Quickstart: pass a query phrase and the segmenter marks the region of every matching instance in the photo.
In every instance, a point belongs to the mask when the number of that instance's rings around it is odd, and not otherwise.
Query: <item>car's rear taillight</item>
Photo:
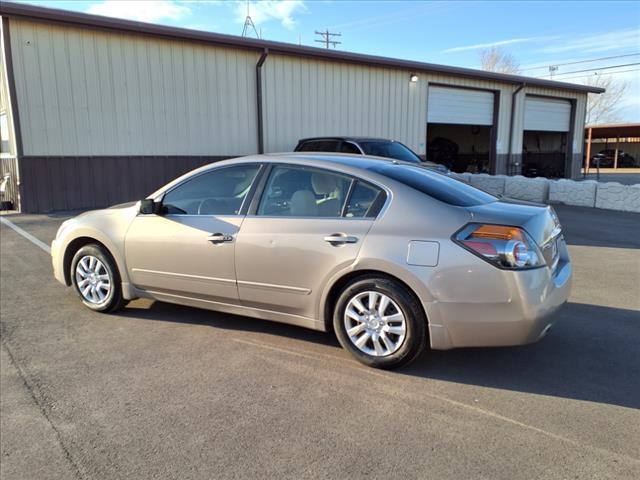
[[[501,268],[516,269],[536,268],[546,264],[542,255],[534,240],[521,228],[510,226],[487,224],[468,224],[454,236],[454,240],[461,246],[491,263]]]

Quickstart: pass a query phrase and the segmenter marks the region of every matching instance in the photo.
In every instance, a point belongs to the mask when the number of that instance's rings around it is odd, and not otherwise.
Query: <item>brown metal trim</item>
[[[565,178],[574,178],[573,171],[573,146],[575,135],[575,126],[577,103],[577,99],[569,99],[571,105],[570,116],[570,129],[567,135],[567,144],[565,166]]]
[[[494,95],[493,114],[493,124],[491,128],[490,139],[491,144],[489,156],[489,170],[491,174],[506,173],[506,172],[497,172],[497,142],[499,127],[500,90],[493,91]]]
[[[429,82],[428,86],[430,87],[432,86],[449,88],[454,89],[466,90],[477,91],[481,91],[494,93],[498,91],[492,88],[485,88],[472,86],[458,85],[444,83],[436,82]]]
[[[400,68],[415,72],[432,72],[467,78],[496,81],[512,84],[528,83],[534,85],[566,90],[599,93],[605,92],[600,88],[566,83],[477,70],[465,68],[433,64],[317,48],[220,34],[118,19],[62,10],[8,2],[4,1],[0,5],[0,14],[4,16],[79,25],[85,27],[131,32],[176,39],[197,41],[238,48],[257,50],[269,49],[272,53],[308,57],[373,66]]]
[[[526,86],[526,82],[517,87],[512,94],[511,101],[510,124],[509,133],[508,156],[507,160],[508,164],[507,166],[508,174],[512,171],[515,163],[512,158],[513,154],[513,149],[512,145],[513,141],[514,123],[515,114],[516,100],[517,94]]]
[[[262,67],[268,56],[269,50],[265,48],[256,65],[256,89],[257,111],[257,125],[258,147],[258,153],[264,153],[263,111],[262,79]]]
[[[571,101],[576,99],[560,96],[546,95],[529,93],[525,93],[526,96],[529,97],[544,99],[557,100]],[[526,84],[529,85],[531,84]]]

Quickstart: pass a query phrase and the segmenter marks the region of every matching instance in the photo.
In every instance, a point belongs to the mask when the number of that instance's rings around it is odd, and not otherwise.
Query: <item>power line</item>
[[[598,77],[606,75],[611,75],[615,74],[631,72],[640,71],[640,68],[636,69],[631,69],[619,71],[611,72],[607,72],[600,74],[596,73],[589,75],[583,75],[572,77],[566,78],[562,78],[561,81],[565,81],[574,79]]]
[[[594,59],[589,59],[578,61],[571,62],[559,63],[524,69],[521,71],[527,71],[541,69],[547,69],[553,66],[557,67],[560,66],[571,65],[583,63],[588,63],[598,61],[608,60],[633,56],[640,55],[640,52],[633,53],[613,56],[596,58]]]
[[[564,75],[576,73],[581,73],[593,71],[608,70],[606,69],[619,68],[633,66],[640,65],[640,61],[635,63],[623,64],[618,65],[587,69],[581,70],[577,70],[568,72],[564,72],[556,75]],[[544,78],[542,77],[537,77],[540,78]]]
[[[315,40],[315,42],[322,43],[326,46],[324,47],[328,49],[332,46],[335,47],[342,42],[338,41],[332,40],[333,37],[341,36],[341,33],[331,33],[328,29],[323,32],[315,31],[315,34],[321,36],[323,40]]]

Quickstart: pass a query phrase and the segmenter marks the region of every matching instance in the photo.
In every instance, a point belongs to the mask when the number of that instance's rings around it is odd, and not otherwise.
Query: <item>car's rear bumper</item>
[[[567,254],[561,259],[553,272],[547,267],[510,273],[511,294],[506,301],[491,303],[437,302],[430,307],[436,310],[439,321],[430,325],[431,347],[435,349],[445,349],[463,347],[480,347],[521,345],[538,341],[545,335],[555,320],[553,313],[567,301],[571,288],[572,266]]]

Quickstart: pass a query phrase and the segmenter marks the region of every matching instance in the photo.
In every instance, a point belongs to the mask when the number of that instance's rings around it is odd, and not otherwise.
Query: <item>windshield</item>
[[[405,164],[382,163],[378,165],[371,166],[370,170],[388,177],[404,184],[447,204],[466,207],[480,205],[497,201],[496,197],[444,174],[437,173],[427,168]]]
[[[400,160],[415,163],[421,163],[421,159],[412,151],[401,143],[390,141],[362,141],[358,143],[366,155],[370,155]]]

